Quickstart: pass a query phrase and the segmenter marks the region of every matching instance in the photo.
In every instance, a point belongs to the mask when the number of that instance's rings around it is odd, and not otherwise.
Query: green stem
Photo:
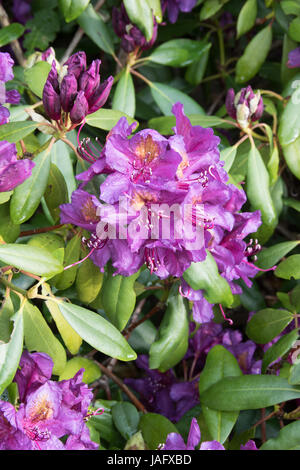
[[[0,281],[4,286],[9,288],[10,289],[21,294],[25,297],[27,297],[27,291],[23,289],[16,286],[2,277],[0,277]]]

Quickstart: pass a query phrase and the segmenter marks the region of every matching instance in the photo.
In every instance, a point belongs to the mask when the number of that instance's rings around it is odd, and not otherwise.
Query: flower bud
[[[110,77],[101,84],[98,87],[98,88],[95,93],[91,96],[89,100],[88,99],[89,107],[88,114],[94,113],[95,112],[101,108],[105,103],[106,102],[112,87],[114,79],[111,75]]]
[[[62,80],[60,88],[60,96],[61,106],[65,112],[70,112],[74,104],[74,101],[76,97],[77,93],[77,81],[75,76],[71,73],[67,75],[62,79]]]
[[[236,120],[242,129],[247,129],[251,121],[253,122],[258,120],[262,116],[263,110],[263,101],[259,91],[255,94],[252,89],[251,86],[247,86],[235,95],[234,91],[232,88],[228,91],[226,99],[226,108],[229,116]]]
[[[83,73],[86,69],[86,56],[85,52],[81,51],[79,52],[74,54],[66,61],[64,65],[68,67],[68,73],[71,73],[75,75],[76,79],[78,79],[82,72]]]
[[[80,91],[77,95],[73,106],[70,113],[70,117],[71,121],[75,124],[79,124],[85,117],[88,113],[89,106],[83,91]]]
[[[153,20],[154,24],[153,29],[153,34],[151,40],[147,41],[145,37],[139,28],[135,25],[131,24],[130,20],[126,12],[124,5],[122,4],[120,9],[114,7],[112,13],[112,22],[114,30],[117,36],[121,38],[121,46],[128,54],[134,50],[139,47],[143,50],[150,48],[154,43],[156,39],[157,35],[157,30],[158,26],[154,17]]]
[[[87,100],[95,93],[100,84],[100,68],[101,60],[94,60],[90,66],[81,76],[79,82],[79,89],[83,91],[84,91]]]
[[[53,61],[51,70],[49,74],[43,90],[43,102],[45,110],[47,114],[51,119],[55,120],[59,120],[61,115],[61,106],[59,92],[59,87],[58,76],[56,68],[56,63]]]

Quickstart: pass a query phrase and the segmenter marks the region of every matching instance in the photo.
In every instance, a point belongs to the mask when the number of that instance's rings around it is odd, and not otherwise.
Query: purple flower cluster
[[[190,322],[190,337],[188,350],[184,358],[186,362],[186,367],[191,364],[189,372],[189,380],[182,381],[177,379],[174,373],[171,369],[164,373],[149,368],[147,356],[141,355],[136,361],[137,367],[145,372],[145,376],[140,378],[131,378],[125,379],[125,383],[138,393],[140,400],[149,411],[161,414],[174,422],[178,421],[191,409],[199,404],[199,394],[197,377],[205,365],[208,352],[216,345],[221,345],[233,354],[237,360],[244,374],[261,374],[261,360],[256,360],[254,356],[257,350],[257,345],[251,340],[243,341],[242,335],[239,330],[224,329],[220,323],[208,322],[203,324],[195,331],[196,326],[194,322]]]
[[[140,355],[136,362],[138,368],[144,370],[146,374],[145,378],[140,378],[136,379],[128,378],[123,381],[139,394],[139,399],[147,408],[147,410],[164,415],[169,419],[176,422],[180,420],[184,414],[199,403],[198,381],[182,382],[178,380],[172,370],[163,373],[149,368],[148,359],[146,355]]]
[[[263,101],[259,92],[255,94],[252,89],[250,85],[245,88],[241,89],[236,95],[232,87],[228,90],[226,98],[226,108],[229,116],[236,120],[242,129],[247,129],[250,123],[259,120],[263,113],[264,106]]]
[[[76,177],[83,182],[81,187],[72,194],[72,203],[61,205],[61,222],[74,224],[89,230],[92,234],[88,246],[92,249],[91,258],[102,271],[110,259],[117,274],[128,276],[138,271],[144,263],[154,274],[163,279],[172,276],[180,278],[192,262],[202,262],[206,257],[207,249],[213,255],[221,274],[229,283],[233,293],[240,293],[242,289],[233,282],[241,277],[247,285],[251,285],[249,278],[257,274],[257,268],[247,259],[261,249],[257,242],[245,243],[244,238],[256,231],[261,223],[259,211],[251,213],[240,211],[246,200],[245,193],[232,184],[228,184],[228,175],[223,168],[218,148],[219,138],[215,136],[212,129],[193,126],[185,115],[181,103],[172,106],[176,119],[175,135],[167,138],[150,129],[144,129],[130,137],[135,125],[129,125],[125,117],[121,119],[109,134],[100,155],[95,146],[86,141],[79,148],[82,156],[92,163],[87,171]],[[182,281],[182,294],[194,302],[194,319],[201,323],[209,321],[213,317],[212,306],[205,300],[203,291],[194,291]],[[108,175],[100,187],[100,199],[106,204],[101,204],[96,197],[82,188],[99,173]],[[169,228],[167,235],[163,232],[165,222]],[[178,212],[173,214],[171,210],[174,205]]]
[[[153,20],[153,34],[151,40],[147,41],[145,37],[141,31],[137,26],[132,24],[126,12],[126,10],[122,2],[121,8],[113,7],[112,14],[112,22],[114,30],[117,36],[121,38],[121,47],[128,53],[129,53],[137,49],[145,50],[152,47],[152,46],[156,40],[158,26],[154,17]]]
[[[165,444],[160,445],[158,449],[167,451],[172,450],[194,450],[199,445],[201,438],[201,434],[199,426],[197,422],[196,418],[192,418],[190,429],[186,445],[181,435],[177,433],[170,433],[167,437]],[[199,450],[226,450],[222,444],[215,440],[211,441],[202,442],[200,446]],[[254,441],[250,439],[246,444],[241,446],[240,450],[258,450]]]
[[[9,53],[4,52],[0,52],[0,125],[8,123],[9,118],[10,114],[9,111],[3,104],[7,103],[14,104],[18,104],[20,100],[20,95],[18,91],[14,90],[6,91],[5,84],[6,83],[14,78],[13,72],[13,68],[14,62]]]
[[[24,351],[14,380],[18,387],[20,404],[17,409],[10,403],[5,401],[0,401],[0,450],[96,450],[99,445],[91,441],[86,421],[90,414],[88,410],[93,396],[92,391],[82,382],[83,368],[71,379],[57,382],[51,380],[53,363],[50,357],[43,353],[30,353]],[[64,436],[68,436],[65,444],[59,439]]]
[[[191,11],[195,6],[197,2],[197,0],[162,0],[162,8],[164,12],[167,8],[168,18],[171,23],[176,23],[179,13],[182,12],[186,13]]]
[[[101,61],[97,59],[87,68],[86,55],[84,52],[79,52],[72,55],[64,64],[58,74],[56,61],[53,60],[51,69],[44,87],[43,94],[43,102],[46,113],[53,120],[58,122],[60,126],[69,130],[81,123],[86,116],[99,110],[105,103],[109,95],[113,82],[113,77],[111,76],[101,84],[100,81],[100,73],[99,73]]]

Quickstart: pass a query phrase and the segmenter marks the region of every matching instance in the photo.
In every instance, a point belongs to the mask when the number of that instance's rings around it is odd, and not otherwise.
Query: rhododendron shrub
[[[48,2],[14,1],[0,4],[0,449],[9,451],[156,450],[157,463],[167,451],[222,450],[300,450],[299,398],[300,394],[298,319],[300,307],[299,194],[300,164],[300,48],[299,7],[296,2],[252,0],[203,1],[189,0],[133,1],[55,0]]]

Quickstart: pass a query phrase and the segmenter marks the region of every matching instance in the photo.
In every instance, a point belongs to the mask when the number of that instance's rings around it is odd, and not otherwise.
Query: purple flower
[[[172,421],[178,421],[188,411],[195,406],[199,404],[199,398],[198,385],[197,381],[185,382],[180,382],[176,379],[172,370],[162,373],[157,370],[149,369],[148,358],[144,355],[140,355],[136,362],[138,368],[143,369],[146,373],[146,377],[135,379],[129,378],[125,379],[125,383],[135,390],[139,394],[139,398],[148,410],[153,412],[162,414]]]
[[[17,160],[17,154],[16,145],[12,143],[5,141],[0,141],[0,192],[4,192],[13,190],[17,186],[21,184],[24,181],[30,176],[35,163],[28,159],[21,160]]]
[[[7,103],[14,104],[18,104],[20,100],[20,95],[18,91],[14,90],[6,91],[5,83],[13,79],[13,68],[14,62],[9,53],[0,52],[0,125],[8,123],[10,113],[7,108],[1,105]]]
[[[156,40],[158,26],[154,17],[153,20],[153,33],[152,38],[148,42],[140,29],[135,25],[131,24],[130,20],[126,12],[123,2],[120,9],[113,7],[112,14],[112,22],[114,30],[117,36],[121,38],[121,47],[128,53],[132,52],[138,48],[145,50],[152,47],[152,46]]]
[[[196,418],[193,418],[191,422],[190,429],[186,445],[182,437],[179,433],[172,433],[168,434],[165,444],[161,444],[159,447],[160,450],[196,450],[195,448],[199,445],[201,438],[201,434],[199,426]],[[198,450],[225,450],[224,446],[219,442],[214,440],[210,441],[202,442]],[[250,439],[245,445],[241,445],[240,450],[258,450],[254,441]]]
[[[186,445],[181,435],[177,433],[172,433],[168,434],[165,444],[159,446],[160,450],[195,450],[195,447],[199,445],[201,439],[201,435],[199,426],[197,422],[196,418],[192,418],[190,429]],[[208,441],[204,442],[200,445],[200,450],[226,450],[218,441]]]
[[[31,1],[33,0],[14,0],[13,5],[12,11],[15,18],[18,22],[24,24],[32,18],[31,5]]]
[[[197,2],[197,0],[163,0],[162,5],[163,11],[167,10],[168,14],[168,18],[171,23],[176,23],[179,13],[179,12],[183,12],[186,13],[191,11],[195,6]]]
[[[99,446],[91,441],[86,423],[87,418],[92,415],[88,410],[93,396],[92,391],[82,382],[83,368],[71,379],[58,382],[50,380],[53,364],[51,358],[45,354],[39,353],[31,354],[25,351],[21,357],[20,366],[14,379],[18,386],[20,401],[17,411],[12,404],[0,400],[0,449],[7,450],[46,450],[95,449]],[[66,447],[60,439],[64,436],[68,436]]]
[[[296,48],[289,52],[288,57],[287,67],[290,68],[295,68],[300,67],[300,47]]]
[[[43,94],[43,102],[46,113],[52,120],[57,121],[68,130],[75,127],[82,122],[87,115],[95,112],[104,105],[109,95],[113,82],[112,76],[100,84],[100,60],[96,60],[87,68],[85,53],[81,51],[72,55],[65,63],[62,68],[60,74],[58,74],[56,60],[53,60],[51,69],[44,87]]]
[[[242,129],[247,129],[250,123],[259,120],[263,113],[264,105],[259,91],[255,94],[252,89],[250,85],[240,90],[236,95],[233,88],[229,89],[226,98],[226,108],[229,116],[236,120]]]
[[[60,206],[61,212],[61,223],[66,224],[70,223],[83,228],[92,232],[95,232],[97,223],[101,220],[97,212],[97,211],[101,205],[97,198],[91,195],[87,192],[78,188],[77,190],[72,193],[71,199],[71,203],[64,204]]]

